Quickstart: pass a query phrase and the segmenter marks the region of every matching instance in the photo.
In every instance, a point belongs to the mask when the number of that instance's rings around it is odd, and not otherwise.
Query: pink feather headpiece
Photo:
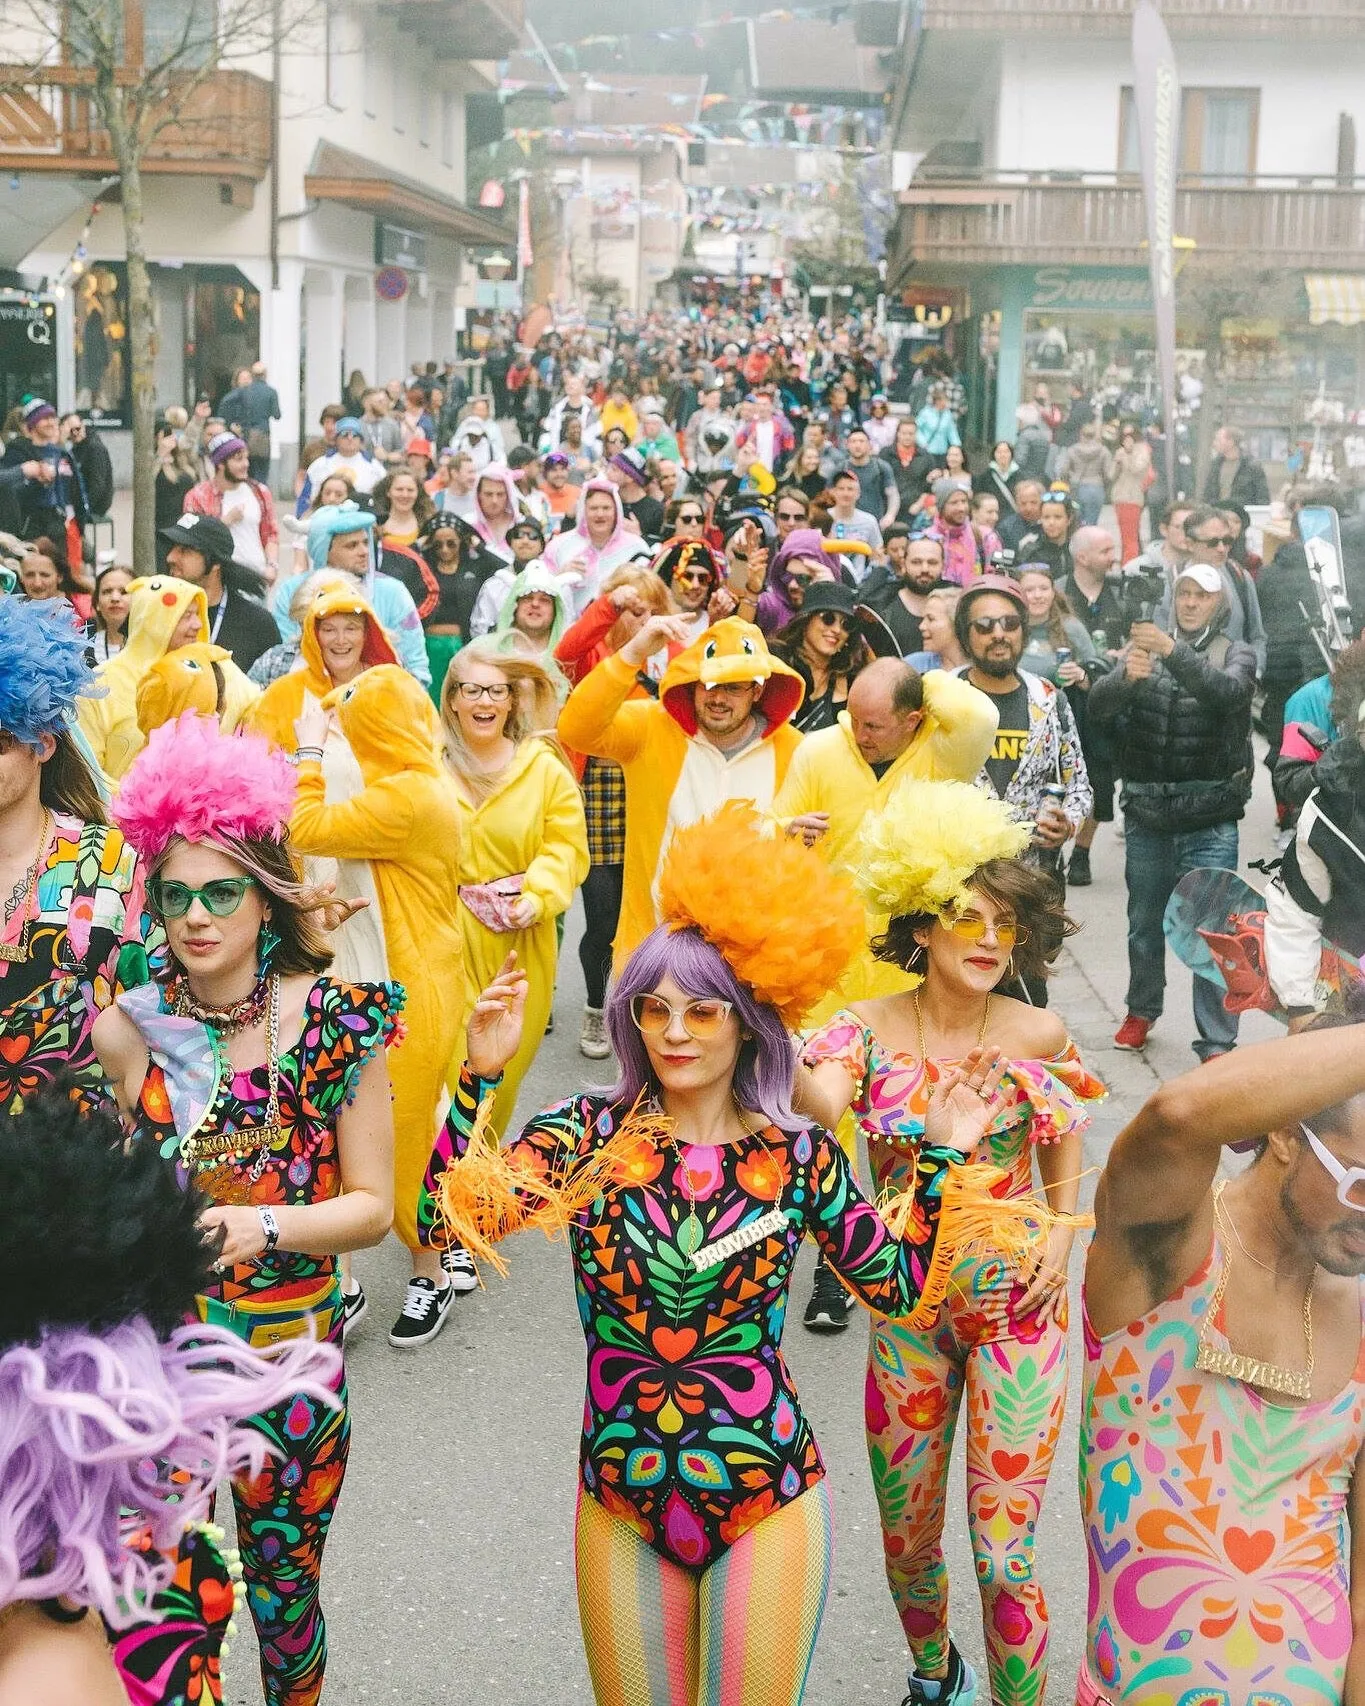
[[[190,842],[268,837],[281,842],[295,799],[298,777],[284,752],[261,736],[249,733],[223,735],[216,720],[187,711],[176,721],[156,728],[124,777],[111,809],[113,819],[136,852],[145,860],[156,860],[176,836]]]

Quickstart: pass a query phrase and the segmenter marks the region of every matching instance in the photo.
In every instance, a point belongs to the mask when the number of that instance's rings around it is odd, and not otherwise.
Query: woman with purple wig
[[[527,988],[512,956],[476,1003],[468,1028],[468,1056],[424,1192],[424,1234],[436,1245],[458,1239],[476,1250],[520,1226],[567,1227],[589,1356],[576,1543],[580,1617],[597,1706],[796,1706],[802,1699],[829,1578],[831,1517],[822,1461],[779,1348],[794,1260],[807,1234],[866,1305],[912,1318],[942,1259],[934,1245],[952,1241],[960,1162],[991,1121],[1000,1077],[994,1054],[979,1051],[942,1083],[911,1187],[881,1217],[862,1195],[837,1141],[792,1111],[795,1056],[788,1032],[836,978],[863,928],[850,888],[796,842],[764,838],[751,809],[735,802],[675,836],[661,880],[662,923],[632,955],[608,998],[606,1020],[622,1073],[613,1089],[580,1093],[534,1117],[508,1149],[495,1150],[483,1134],[501,1072],[518,1047]]]
[[[0,1700],[58,1706],[149,1706],[192,1700],[208,1705],[222,1700],[219,1658],[239,1592],[207,1519],[215,1485],[226,1474],[256,1474],[268,1455],[262,1435],[237,1421],[301,1393],[329,1409],[340,1357],[332,1348],[303,1341],[266,1357],[225,1329],[185,1321],[213,1278],[218,1240],[205,1241],[198,1200],[180,1190],[152,1145],[128,1145],[116,1119],[82,1110],[66,1095],[47,1091],[11,1119],[0,1119]],[[52,1251],[61,1246],[61,1284],[53,1284]]]

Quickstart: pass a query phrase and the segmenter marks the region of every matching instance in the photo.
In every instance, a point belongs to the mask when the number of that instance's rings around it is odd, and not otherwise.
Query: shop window
[[[1242,178],[1255,175],[1260,91],[1252,88],[1187,88],[1183,90],[1178,162],[1182,175],[1211,178]],[[1140,170],[1137,125],[1132,87],[1123,87],[1120,92],[1120,129],[1118,168],[1121,173],[1137,175]]]

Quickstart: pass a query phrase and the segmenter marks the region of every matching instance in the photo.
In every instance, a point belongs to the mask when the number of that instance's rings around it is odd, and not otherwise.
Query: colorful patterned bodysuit
[[[320,1696],[326,1661],[326,1628],[319,1601],[322,1551],[344,1477],[350,1433],[344,1375],[337,1386],[338,1408],[327,1408],[301,1395],[247,1421],[267,1437],[275,1453],[257,1476],[237,1479],[232,1489],[249,1606],[260,1642],[263,1683],[268,1706],[313,1706]],[[396,1033],[402,993],[392,984],[342,984],[322,976],[308,994],[300,1040],[280,1058],[280,1116],[287,1143],[271,1153],[249,1199],[257,1205],[311,1205],[341,1192],[336,1130],[338,1117],[356,1093],[363,1066]],[[263,1125],[269,1097],[266,1068],[235,1074],[214,1049],[204,1026],[166,1011],[161,984],[120,995],[119,1004],[137,1026],[153,1057],[132,1121],[136,1134],[156,1142],[186,1186],[190,1177],[180,1149],[183,1134],[252,1129]],[[342,1309],[335,1257],[282,1252],[228,1268],[219,1285],[197,1301],[201,1318],[230,1328],[259,1348],[310,1332],[340,1346]]]
[[[787,1691],[724,1646],[723,1630],[740,1639],[735,1618],[717,1618],[717,1635],[697,1653],[696,1621],[668,1604],[707,1586],[745,1539],[783,1530],[785,1514],[798,1505],[818,1532],[813,1496],[823,1497],[824,1466],[779,1349],[790,1281],[803,1236],[809,1232],[846,1282],[871,1306],[909,1314],[921,1293],[934,1248],[942,1181],[954,1157],[926,1147],[918,1159],[916,1212],[903,1242],[896,1240],[864,1197],[838,1144],[823,1130],[788,1133],[771,1126],[740,1145],[668,1147],[645,1135],[617,1173],[622,1182],[577,1218],[568,1234],[589,1361],[579,1476],[586,1504],[580,1514],[579,1562],[608,1571],[614,1543],[599,1536],[605,1511],[619,1539],[645,1542],[616,1573],[632,1594],[612,1612],[579,1576],[585,1639],[598,1702],[799,1701],[820,1612],[828,1555],[802,1567],[822,1578],[812,1597],[794,1566],[786,1586],[764,1578],[766,1618],[789,1616],[793,1642],[809,1637]],[[617,1131],[625,1110],[585,1093],[535,1117],[509,1149],[553,1183]],[[427,1241],[440,1242],[433,1197],[441,1174],[464,1150],[481,1099],[497,1087],[464,1069],[424,1187],[419,1221]],[[690,1256],[728,1238],[724,1256],[699,1270]],[[657,1641],[639,1639],[647,1601],[662,1628]],[[621,1680],[622,1651],[639,1649],[633,1684]],[[758,1592],[759,1581],[745,1565],[743,1593]],[[761,1639],[764,1617],[753,1616],[752,1636]],[[783,1611],[782,1591],[804,1606]],[[690,1692],[701,1664],[701,1695]]]
[[[996,1257],[969,1255],[959,1260],[936,1322],[922,1331],[873,1317],[865,1400],[868,1449],[881,1516],[888,1582],[918,1671],[939,1674],[947,1658],[948,1582],[941,1546],[952,1444],[964,1392],[967,1400],[967,1517],[982,1601],[992,1698],[1000,1706],[1035,1706],[1044,1698],[1048,1625],[1046,1602],[1034,1575],[1035,1527],[1058,1439],[1066,1392],[1066,1323],[1016,1317],[1015,1309],[1024,1287],[1016,1269]],[[852,1111],[865,1138],[877,1188],[898,1188],[923,1139],[924,1113],[932,1083],[951,1064],[891,1051],[847,1008],[808,1041],[802,1057],[809,1066],[835,1061],[856,1084]],[[975,1156],[1008,1172],[1012,1197],[1032,1195],[1032,1143],[1054,1141],[1089,1123],[1080,1103],[1106,1093],[1070,1045],[1053,1061],[1011,1061],[1001,1088],[1005,1104]]]
[[[221,1655],[237,1605],[238,1586],[215,1538],[199,1526],[187,1530],[176,1556],[174,1574],[168,1586],[156,1596],[157,1618],[119,1631],[105,1624],[113,1659],[131,1706],[219,1706],[223,1698]]]
[[[118,830],[54,812],[54,835],[37,886],[37,906],[32,913],[27,960],[0,962],[0,1113],[15,1112],[58,1072],[74,1074],[78,1083],[96,1093],[105,1081],[90,1040],[94,1017],[119,989],[146,981],[148,952],[161,940],[161,929],[144,916],[143,884],[136,857]],[[0,919],[0,942],[18,947],[28,909],[20,908],[6,921]]]
[[[1349,1496],[1356,1460],[1365,1442],[1365,1336],[1350,1380],[1334,1399],[1295,1407],[1275,1404],[1242,1383],[1195,1367],[1200,1328],[1211,1305],[1224,1255],[1215,1239],[1209,1258],[1177,1293],[1139,1320],[1099,1341],[1086,1323],[1085,1405],[1081,1441],[1082,1508],[1089,1562],[1087,1661],[1092,1685],[1120,1706],[1339,1706],[1351,1645]],[[1226,1349],[1218,1321],[1210,1341]]]

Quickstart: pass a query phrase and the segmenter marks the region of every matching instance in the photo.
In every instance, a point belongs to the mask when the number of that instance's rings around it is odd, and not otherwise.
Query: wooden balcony
[[[167,107],[177,115],[152,141],[142,162],[148,173],[213,176],[259,183],[268,169],[272,153],[271,90],[269,83],[243,71],[219,70],[194,85],[194,72],[171,78]],[[40,171],[108,176],[117,171],[108,133],[101,128],[92,91],[93,73],[83,68],[53,66],[34,73],[26,67],[0,67],[0,172]]]
[[[918,265],[1064,264],[1127,266],[1146,264],[1146,220],[1141,184],[1136,178],[1077,174],[1062,181],[1014,175],[951,181],[932,179],[914,182],[898,195],[899,213],[891,235],[888,273],[896,280]],[[1175,233],[1195,243],[1194,256],[1254,267],[1280,266],[1345,270],[1365,268],[1365,178],[1343,188],[1334,182],[1260,178],[1234,182],[1181,178],[1176,193]]]
[[[1162,14],[1173,36],[1250,38],[1287,35],[1345,36],[1357,34],[1362,22],[1360,0],[1162,0]],[[1132,0],[919,0],[921,25],[926,30],[1018,32],[1047,31],[1055,33],[1126,36],[1131,29]]]
[[[422,46],[440,60],[496,60],[508,57],[521,40],[525,19],[525,0],[391,0],[382,9],[396,20],[401,30],[414,32]]]

